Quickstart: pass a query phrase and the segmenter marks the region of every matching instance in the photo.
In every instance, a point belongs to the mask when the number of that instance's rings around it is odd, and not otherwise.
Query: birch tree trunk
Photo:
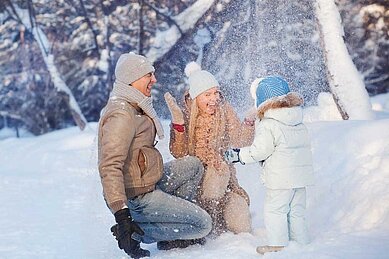
[[[66,84],[61,77],[59,72],[56,67],[54,63],[54,57],[49,51],[50,48],[48,39],[44,33],[36,23],[35,18],[33,14],[32,3],[30,0],[28,3],[29,10],[24,10],[19,8],[15,8],[25,27],[31,30],[34,37],[41,51],[42,56],[50,75],[52,81],[54,86],[58,92],[62,92],[66,94],[68,98],[67,103],[73,118],[77,126],[82,130],[86,127],[87,122],[74,96],[69,88]]]
[[[335,4],[334,0],[317,0],[316,5],[316,16],[318,20],[321,41],[323,49],[327,72],[327,77],[333,97],[341,115],[344,120],[353,119],[371,119],[375,116],[372,111],[368,93],[365,87],[362,77],[356,68],[349,54],[343,39],[344,33],[339,12]]]

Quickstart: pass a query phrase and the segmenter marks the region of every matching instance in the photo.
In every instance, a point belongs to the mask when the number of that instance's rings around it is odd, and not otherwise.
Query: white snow
[[[385,110],[388,111],[389,111],[389,93],[385,93],[387,94],[383,94],[377,95],[371,98],[372,106],[373,110],[378,111],[384,112]]]
[[[117,245],[109,230],[114,220],[104,202],[100,180],[96,167],[96,131],[97,123],[91,123],[83,133],[75,127],[57,131],[37,137],[11,138],[0,140],[0,242],[0,258],[127,258],[123,251],[118,249]],[[380,107],[374,112],[382,114],[374,120],[334,121],[317,121],[307,123],[311,135],[316,184],[308,189],[308,199],[307,218],[312,239],[312,244],[303,246],[293,242],[282,252],[264,255],[268,258],[375,258],[387,258],[389,238],[389,111],[385,105],[389,102],[389,94],[371,98],[374,107]],[[245,166],[237,165],[239,180],[250,196],[253,233],[238,234],[226,233],[214,240],[208,239],[206,245],[168,251],[158,251],[155,244],[141,246],[150,250],[153,258],[259,258],[255,251],[256,245],[266,244],[266,235],[263,223],[263,208],[264,190],[259,177],[260,169],[257,164]],[[166,162],[173,159],[168,152],[168,137],[157,144]],[[162,121],[167,133],[169,121]],[[307,108],[304,116],[313,116]],[[323,103],[320,108],[327,109]]]
[[[104,71],[107,75],[109,71],[109,54],[107,49],[103,49],[101,52],[101,59],[99,61],[98,66],[101,71]]]
[[[368,14],[372,14],[376,17],[374,18],[378,18],[384,14],[386,10],[385,11],[385,6],[377,4],[371,4],[366,6],[365,6],[361,8],[361,14],[363,15]]]
[[[149,51],[145,56],[152,62],[156,62],[155,61],[169,51],[180,38],[182,36],[178,28],[175,25],[164,31],[157,30],[154,42],[153,41],[152,46]],[[172,17],[183,33],[194,27],[197,22],[213,4],[214,0],[199,0],[182,12],[176,16]]]
[[[304,246],[292,242],[283,252],[264,255],[268,258],[388,258],[389,234],[389,93],[371,98],[369,103],[359,74],[350,62],[350,57],[341,42],[342,29],[331,23],[335,11],[333,1],[319,0],[321,8],[326,8],[319,19],[328,26],[324,33],[334,45],[329,54],[329,65],[336,84],[350,86],[338,92],[346,103],[351,119],[376,118],[372,120],[342,121],[330,93],[321,93],[318,97],[318,105],[304,108],[304,120],[311,134],[316,184],[308,189],[308,198],[307,218],[312,239],[312,244]],[[0,237],[0,258],[129,258],[118,247],[109,230],[114,220],[103,199],[99,175],[97,171],[96,123],[90,123],[84,132],[74,127],[35,137],[24,131],[19,132],[23,138],[16,138],[16,132],[6,127],[0,130]],[[214,240],[208,239],[206,245],[168,251],[158,251],[155,244],[141,246],[150,250],[153,258],[261,258],[255,251],[256,246],[266,244],[266,234],[263,223],[263,209],[264,189],[260,181],[260,167],[256,164],[244,166],[237,165],[238,179],[250,195],[253,232],[237,235],[226,233]],[[184,32],[189,30],[214,2],[214,0],[199,0],[185,11],[173,18]],[[181,36],[177,28],[174,26],[167,30],[158,32],[153,47],[147,55],[153,61],[165,54]],[[44,55],[48,45],[44,39],[40,44],[41,50],[57,88],[66,91],[66,86],[58,74],[51,55]],[[166,162],[174,158],[169,154],[168,136],[157,144]],[[29,22],[26,10],[17,9],[24,24],[28,26]],[[98,65],[104,72],[107,68],[106,59],[107,53],[103,52],[103,61]],[[196,40],[201,49],[208,39],[204,35]],[[165,132],[169,132],[169,121],[163,121]],[[219,34],[231,26],[230,22],[226,22]],[[43,32],[34,29],[33,33],[43,36]],[[232,74],[221,72],[227,79]],[[371,116],[371,106],[375,116]]]
[[[191,6],[176,16],[175,15],[174,19],[183,31],[186,31],[192,28],[195,24],[205,13],[212,5],[215,1],[216,0],[198,0]]]
[[[325,121],[342,120],[341,114],[340,113],[336,106],[335,102],[331,93],[326,92],[322,92],[318,94],[317,102],[317,106],[313,106],[307,107],[304,111],[304,122]]]
[[[210,31],[206,28],[202,28],[198,30],[194,36],[194,42],[198,48],[199,49],[198,53],[199,52],[198,56],[196,60],[197,63],[201,64],[202,59],[203,61],[204,50],[204,46],[210,42],[211,42],[211,36]]]

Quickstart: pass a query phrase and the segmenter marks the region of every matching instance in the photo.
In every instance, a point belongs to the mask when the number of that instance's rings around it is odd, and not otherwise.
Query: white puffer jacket
[[[263,172],[262,179],[266,187],[272,189],[283,189],[298,188],[313,184],[314,181],[310,140],[307,128],[302,122],[303,115],[301,107],[296,105],[300,105],[302,101],[301,97],[294,93],[290,93],[282,99],[278,99],[274,102],[268,103],[257,112],[263,120],[256,120],[256,126],[255,137],[252,145],[247,147],[241,148],[239,155],[240,160],[244,163],[250,163],[263,161]]]

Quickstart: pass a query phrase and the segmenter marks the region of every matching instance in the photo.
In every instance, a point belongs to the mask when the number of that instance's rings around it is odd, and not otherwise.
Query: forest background
[[[131,51],[147,56],[154,64],[158,81],[153,90],[154,106],[162,118],[168,118],[169,114],[162,95],[169,90],[178,100],[188,86],[184,72],[185,65],[191,61],[196,61],[216,76],[226,96],[240,112],[251,106],[249,88],[253,79],[271,74],[281,75],[290,82],[292,90],[299,92],[305,97],[306,105],[314,105],[320,92],[330,91],[314,2],[310,0],[283,1],[279,0],[196,0],[126,1],[122,0],[4,0],[0,2],[0,129],[6,127],[26,130],[36,135],[78,124],[81,128],[84,121],[98,121],[100,111],[107,101],[114,78],[114,66],[120,54]],[[385,0],[336,0],[336,4],[341,15],[347,49],[363,80],[369,96],[389,92],[389,2]]]

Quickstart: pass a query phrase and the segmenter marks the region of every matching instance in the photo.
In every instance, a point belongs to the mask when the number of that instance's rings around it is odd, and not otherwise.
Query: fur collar
[[[272,99],[267,100],[260,105],[257,109],[257,116],[261,119],[265,118],[264,117],[265,112],[271,109],[284,108],[288,108],[302,105],[304,101],[303,102],[303,98],[297,93],[295,92],[291,92],[286,95],[270,98]]]

